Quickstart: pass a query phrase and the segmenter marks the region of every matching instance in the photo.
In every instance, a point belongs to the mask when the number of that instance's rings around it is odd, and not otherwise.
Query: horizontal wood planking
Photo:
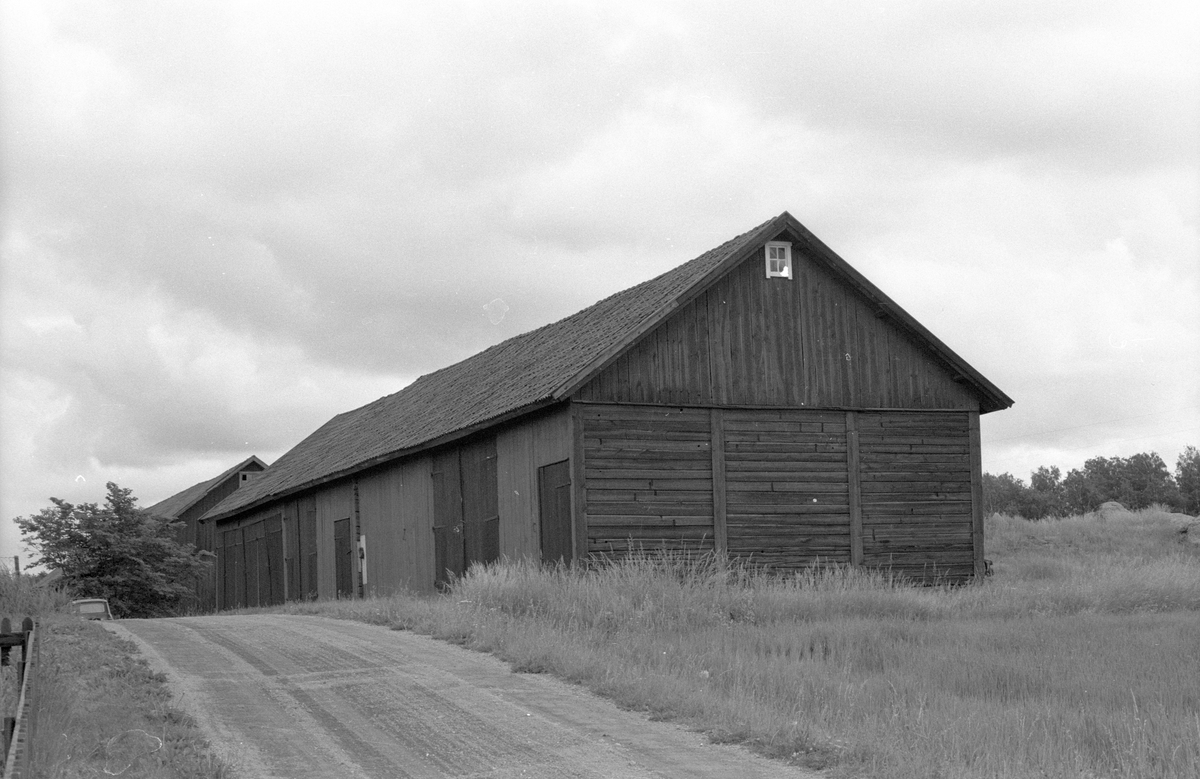
[[[890,412],[864,412],[857,414],[860,431],[860,473],[864,536],[863,562],[867,565],[881,567],[918,579],[963,579],[973,574],[973,557],[970,449],[967,413],[939,412],[902,413]]]
[[[578,414],[583,426],[584,479],[587,492],[587,547],[589,552],[614,554],[648,548],[712,548],[714,520],[711,439],[711,415],[707,409],[658,408],[631,406],[580,405]]]
[[[777,568],[800,567],[814,563],[818,558],[850,562],[849,480],[847,471],[845,414],[840,412],[788,410],[765,412],[729,409],[725,413],[726,499],[728,546],[729,552]]]

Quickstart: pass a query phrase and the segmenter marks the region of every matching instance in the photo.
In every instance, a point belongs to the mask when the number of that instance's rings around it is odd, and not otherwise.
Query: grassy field
[[[134,645],[121,640],[94,622],[85,622],[66,613],[69,596],[32,587],[30,577],[16,577],[0,569],[0,615],[10,616],[16,624],[26,614],[38,620],[42,643],[38,671],[38,725],[35,749],[37,776],[47,779],[80,779],[116,775],[141,779],[221,779],[232,775],[229,767],[213,756],[207,744],[190,720],[171,707],[171,695],[162,676],[152,673],[138,656]],[[15,681],[11,668],[4,668],[4,706],[14,702]]]
[[[475,569],[446,595],[292,604],[286,610],[351,618],[430,634],[508,659],[517,670],[549,673],[575,681],[628,706],[705,731],[715,740],[742,742],[764,753],[828,771],[830,776],[912,779],[988,777],[1161,777],[1194,779],[1200,760],[1200,547],[1181,540],[1179,516],[1150,510],[1032,522],[1002,515],[988,519],[986,531],[995,573],[983,586],[915,589],[877,573],[835,568],[789,578],[771,578],[712,559],[691,562],[636,560],[595,571],[546,570],[518,563]]]

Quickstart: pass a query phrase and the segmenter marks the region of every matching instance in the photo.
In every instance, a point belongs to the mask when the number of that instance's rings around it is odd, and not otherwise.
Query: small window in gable
[[[766,278],[792,278],[792,267],[791,246],[790,242],[770,241],[765,244]]]

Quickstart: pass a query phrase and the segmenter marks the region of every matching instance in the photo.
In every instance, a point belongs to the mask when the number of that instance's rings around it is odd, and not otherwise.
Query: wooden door
[[[569,565],[573,557],[571,502],[570,460],[564,460],[538,468],[538,498],[541,547],[541,558],[543,563],[554,564],[560,561]]]
[[[236,607],[236,568],[234,555],[236,531],[231,530],[220,533],[218,553],[220,569],[221,585],[220,599],[218,605],[219,609],[231,609]]]
[[[298,508],[296,503],[290,503],[285,506],[285,512],[283,518],[283,533],[285,584],[286,599],[295,600],[301,597],[300,576],[300,560]]]
[[[460,451],[460,472],[463,519],[463,565],[465,569],[474,563],[490,563],[499,559],[499,520],[497,486],[497,457],[494,437],[462,447]]]
[[[447,583],[464,572],[463,515],[459,452],[455,449],[434,456],[432,466],[435,556],[435,583],[439,589],[444,588]]]
[[[263,603],[260,599],[261,577],[261,570],[265,565],[260,553],[262,531],[263,527],[261,521],[243,527],[245,597],[244,604],[251,607],[259,606]]]
[[[238,608],[245,605],[244,559],[243,530],[239,528],[225,532],[226,572],[226,581],[224,595],[224,608]]]
[[[299,545],[300,557],[300,592],[302,597],[308,599],[315,599],[318,595],[318,580],[316,530],[316,511],[315,498],[309,497],[302,500],[299,507],[300,519]]]
[[[354,596],[353,585],[353,546],[351,542],[350,523],[349,517],[334,522],[335,589],[337,598],[350,598]]]
[[[260,563],[265,564],[265,579],[260,580],[260,603],[266,605],[277,605],[284,602],[283,528],[282,515],[276,515],[263,521],[264,535],[261,545],[263,553],[260,557]]]

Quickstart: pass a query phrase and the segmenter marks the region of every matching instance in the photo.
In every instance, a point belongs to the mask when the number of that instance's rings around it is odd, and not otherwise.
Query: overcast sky
[[[786,209],[1016,401],[1012,409],[983,416],[984,470],[1027,477],[1040,464],[1077,468],[1088,458],[1157,451],[1172,468],[1184,444],[1200,444],[1200,17],[1194,2],[572,2],[61,2],[0,0],[2,217],[0,296],[0,554],[19,553],[13,518],[49,506],[48,497],[101,501],[106,480],[130,487],[147,506],[255,454],[271,462],[332,416],[398,390],[415,378],[673,267]]]

